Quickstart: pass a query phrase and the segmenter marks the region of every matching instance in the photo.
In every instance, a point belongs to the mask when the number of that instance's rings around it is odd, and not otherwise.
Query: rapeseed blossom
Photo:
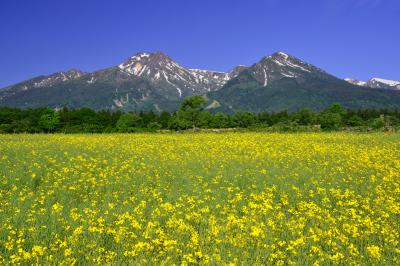
[[[301,134],[227,133],[186,133],[181,134],[47,135],[0,135],[0,264],[99,264],[190,265],[195,264],[234,265],[248,264],[305,265],[356,264],[400,265],[400,134],[305,133]]]

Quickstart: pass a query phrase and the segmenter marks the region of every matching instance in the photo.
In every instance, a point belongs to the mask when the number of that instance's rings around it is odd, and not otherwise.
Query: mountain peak
[[[263,57],[258,63],[249,68],[256,80],[260,83],[265,87],[271,82],[285,78],[290,78],[299,80],[303,79],[305,75],[318,75],[326,72],[310,64],[304,62],[299,59],[284,52],[279,51],[267,56]]]
[[[400,89],[400,81],[390,80],[379,78],[375,77],[375,78],[370,79],[367,83],[368,86],[374,88],[393,89]]]
[[[128,59],[129,60],[135,60],[139,61],[143,60],[154,61],[163,61],[168,60],[173,61],[169,56],[164,53],[160,51],[157,51],[153,52],[139,52],[137,53],[133,56]]]
[[[122,72],[129,75],[131,80],[136,78],[148,80],[158,88],[171,88],[177,95],[180,98],[196,93],[215,90],[223,86],[229,78],[228,73],[214,71],[190,69],[185,68],[177,63],[167,55],[161,52],[140,52],[129,58],[117,67]]]
[[[373,78],[369,80],[372,81],[374,81],[382,83],[384,83],[391,86],[395,86],[399,84],[400,84],[400,81],[390,80],[380,78],[376,77]]]
[[[59,106],[71,101],[70,106],[76,107],[89,106],[96,108],[123,108],[127,110],[145,110],[149,109],[162,110],[172,110],[183,97],[194,95],[226,95],[221,98],[216,99],[223,106],[232,106],[238,108],[255,104],[252,110],[264,111],[268,108],[283,108],[312,107],[308,99],[313,98],[312,104],[318,104],[317,109],[325,108],[326,99],[334,102],[343,100],[341,93],[347,97],[349,89],[354,89],[360,97],[365,92],[371,95],[370,106],[377,106],[387,100],[391,100],[394,106],[399,106],[399,98],[391,97],[400,91],[400,81],[373,78],[367,82],[346,79],[347,82],[362,86],[363,87],[352,86],[320,69],[297,58],[283,51],[279,51],[262,58],[256,63],[250,66],[238,65],[228,72],[193,69],[189,69],[179,64],[161,51],[149,52],[141,51],[123,61],[120,65],[90,73],[86,73],[78,69],[72,69],[34,78],[8,87],[0,92],[0,104],[12,106],[30,107],[39,106]],[[380,88],[378,95],[384,89],[388,89],[387,94],[392,96],[375,101],[374,90],[366,90],[365,87]],[[348,99],[348,107],[365,106],[363,99],[358,106],[353,99]],[[301,101],[295,104],[293,99]]]
[[[87,73],[85,72],[75,68],[71,68],[73,69],[70,69],[64,72],[60,72],[61,75],[65,75],[70,78],[68,79],[73,79],[78,78],[84,75],[85,74]]]
[[[133,56],[129,58],[124,62],[118,66],[119,69],[126,73],[137,76],[140,76],[146,72],[149,76],[153,71],[154,75],[158,70],[164,69],[183,68],[180,66],[168,56],[166,54],[156,51],[158,52],[140,52]]]
[[[284,52],[280,51],[279,51],[274,53],[270,56],[273,58],[283,58],[285,60],[289,60],[287,59],[292,58],[294,57]]]

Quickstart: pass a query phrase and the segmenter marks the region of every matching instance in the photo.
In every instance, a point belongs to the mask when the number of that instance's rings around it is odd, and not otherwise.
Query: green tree
[[[385,127],[389,123],[387,123],[384,115],[380,115],[380,117],[378,118],[373,119],[370,125],[375,129],[380,129]]]
[[[211,121],[213,120],[213,115],[211,113],[207,112],[201,112],[198,118],[199,122],[198,126],[202,128],[210,128]]]
[[[338,130],[340,127],[342,123],[342,120],[340,114],[336,113],[328,112],[324,112],[319,115],[319,120],[321,127],[321,129],[328,130]]]
[[[342,104],[336,103],[332,104],[328,109],[325,110],[332,113],[336,113],[342,116],[344,116],[346,114],[346,110],[340,105]]]
[[[228,128],[230,125],[230,120],[228,116],[222,113],[218,113],[214,115],[212,120],[210,123],[211,128]]]
[[[133,113],[125,113],[123,114],[122,114],[116,124],[116,127],[119,132],[130,132],[134,130],[134,128],[139,126],[141,121],[141,119],[137,114]]]
[[[344,108],[338,103],[336,103],[331,106],[323,111],[319,116],[319,121],[322,129],[327,130],[337,130],[342,126],[343,122],[343,118],[346,114],[346,112]]]
[[[314,123],[315,121],[315,115],[311,110],[307,108],[302,108],[304,109],[301,109],[292,115],[292,120],[296,122],[300,125],[310,125]]]
[[[354,126],[359,126],[363,125],[364,121],[363,122],[362,118],[357,115],[353,115],[349,118],[348,119],[346,123],[348,123],[346,124],[353,127]]]
[[[156,114],[154,112],[150,111],[148,112],[140,112],[139,115],[141,118],[141,127],[144,128],[148,128],[149,123],[158,122],[158,118]]]
[[[200,122],[199,120],[200,114],[204,107],[205,102],[206,102],[204,97],[200,96],[191,96],[191,97],[184,99],[181,104],[178,111],[178,119],[183,120],[187,123],[179,123],[181,124],[185,124],[190,123],[190,124],[194,131],[194,129],[199,126]]]
[[[191,127],[191,122],[185,119],[180,118],[177,114],[174,114],[169,120],[168,124],[168,128],[174,130],[180,130],[187,129]]]
[[[254,114],[247,112],[238,112],[234,114],[232,118],[233,122],[237,127],[246,128],[253,126],[256,122],[256,118]]]
[[[162,125],[160,123],[156,122],[150,122],[147,126],[147,130],[151,132],[155,132],[161,129],[162,127]]]
[[[168,129],[169,122],[171,118],[171,114],[168,112],[164,111],[160,114],[159,119],[159,121],[162,126],[162,128],[166,129],[167,127]]]
[[[53,132],[57,128],[60,123],[60,117],[59,113],[52,110],[48,109],[45,113],[40,116],[39,125],[39,127],[43,130],[48,133]]]

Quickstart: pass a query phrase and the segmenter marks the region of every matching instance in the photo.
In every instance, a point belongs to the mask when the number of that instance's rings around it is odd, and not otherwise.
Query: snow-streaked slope
[[[50,87],[54,86],[74,80],[75,80],[85,75],[86,73],[80,70],[76,69],[72,69],[67,71],[57,72],[47,76],[41,76],[28,80],[22,82],[8,87],[2,90],[9,92],[7,93],[13,95],[21,91],[27,91],[36,88]]]
[[[380,78],[372,78],[367,82],[367,86],[374,88],[394,89],[399,89],[400,83],[400,81],[389,80]]]
[[[141,52],[130,58],[118,66],[120,70],[135,77],[149,80],[157,85],[165,85],[167,84],[175,88],[180,97],[192,94],[201,94],[210,91],[216,90],[223,86],[229,78],[229,73],[195,69],[188,69],[177,63],[168,56],[160,52],[150,53]]]
[[[284,78],[301,79],[305,75],[313,73],[325,73],[324,71],[310,64],[304,62],[284,52],[277,52],[273,54],[265,57],[257,63],[249,68],[249,71],[251,71],[258,82],[264,86],[267,86],[270,82]]]
[[[190,69],[191,74],[195,77],[196,83],[205,84],[208,88],[211,83],[216,88],[214,89],[218,89],[224,85],[230,78],[229,73],[223,72],[205,70],[197,69]]]
[[[307,63],[284,52],[278,52],[263,58],[258,62],[239,74],[236,78],[231,79],[228,83],[219,90],[209,94],[209,98],[219,105],[210,105],[209,108],[213,108],[215,112],[222,111],[228,112],[247,111],[259,112],[272,111],[295,111],[301,108],[307,108],[315,110],[323,110],[334,103],[340,103],[346,108],[354,109],[377,108],[398,108],[400,104],[400,91],[380,89],[374,89],[355,85],[338,78],[313,65]]]
[[[175,106],[182,98],[194,95],[204,95],[209,92],[219,90],[226,82],[240,73],[246,67],[242,66],[235,67],[231,72],[224,72],[185,68],[161,52],[140,52],[130,57],[119,65],[90,73],[86,73],[76,70],[65,72],[59,72],[49,76],[42,76],[5,88],[0,94],[0,104],[2,103],[18,106],[40,106],[47,102],[53,106],[65,105],[76,106],[82,106],[87,101],[92,105],[104,108],[147,108],[160,107],[159,103],[165,103],[165,106]],[[93,97],[101,98],[101,103],[94,102]],[[54,97],[49,98],[43,94],[51,95],[54,89]],[[88,99],[80,97],[81,93],[85,95]]]
[[[45,106],[52,107],[60,107],[65,106],[73,108],[89,107],[96,109],[117,109],[121,108],[128,111],[149,110],[154,110],[158,112],[164,110],[175,111],[183,98],[193,95],[206,95],[211,99],[214,93],[223,102],[212,105],[224,108],[228,105],[229,110],[253,110],[260,111],[286,108],[294,110],[298,107],[314,107],[318,109],[323,108],[334,99],[337,102],[350,103],[347,107],[356,108],[368,106],[372,108],[384,106],[388,103],[397,106],[397,98],[392,95],[394,87],[400,89],[400,83],[376,78],[371,80],[370,85],[379,88],[390,88],[391,90],[360,88],[364,83],[359,81],[356,86],[335,77],[318,68],[284,52],[279,52],[264,57],[258,62],[249,67],[240,65],[228,72],[224,72],[195,69],[189,69],[179,64],[166,55],[160,52],[141,52],[129,58],[119,65],[90,73],[75,70],[60,72],[47,76],[41,76],[6,88],[0,91],[0,106],[7,106],[28,108]]]
[[[366,86],[367,82],[359,80],[349,78],[345,78],[344,80],[354,85],[361,86]]]

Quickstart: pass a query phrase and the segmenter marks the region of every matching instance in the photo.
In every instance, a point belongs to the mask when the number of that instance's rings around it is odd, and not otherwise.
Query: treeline
[[[308,109],[302,109],[294,113],[282,112],[271,113],[265,112],[260,113],[238,112],[232,115],[228,115],[221,113],[214,114],[204,110],[205,99],[199,96],[193,96],[182,101],[181,105],[178,111],[174,113],[163,112],[159,114],[152,112],[141,112],[137,113],[105,110],[101,111],[96,111],[86,108],[72,110],[65,108],[56,111],[48,108],[22,109],[0,107],[0,133],[101,133],[124,132],[156,132],[160,130],[215,129],[233,128],[258,129],[262,130],[295,132],[296,131],[317,131],[354,130],[360,131],[381,130],[395,130],[400,129],[400,110],[381,109],[377,110],[346,110],[338,103],[320,112],[314,112]]]

